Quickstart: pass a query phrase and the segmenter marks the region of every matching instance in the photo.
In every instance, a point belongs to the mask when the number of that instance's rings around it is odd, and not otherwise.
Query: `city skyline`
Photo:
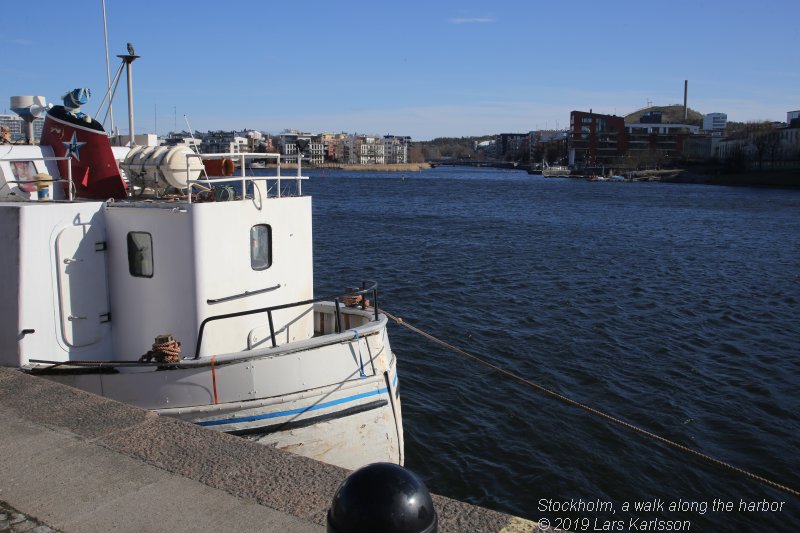
[[[231,6],[213,2],[137,3],[135,7],[106,1],[112,77],[129,41],[142,57],[134,63],[135,128],[138,133],[191,129],[204,131],[253,129],[276,133],[288,128],[299,130],[407,135],[419,140],[568,127],[570,110],[624,115],[649,105],[683,104],[683,80],[689,80],[689,107],[702,113],[725,112],[731,121],[785,120],[786,112],[800,108],[797,87],[800,83],[800,39],[790,26],[800,13],[797,2],[767,1],[754,13],[750,3],[676,2],[669,11],[649,3],[620,2],[600,3],[480,2],[391,4],[359,2],[295,5],[243,1]],[[7,110],[10,95],[36,94],[58,105],[61,95],[77,87],[90,87],[93,97],[84,110],[93,116],[107,88],[101,2],[85,3],[83,12],[60,16],[61,3],[46,0],[38,4],[35,20],[28,24],[20,22],[32,16],[17,3],[4,7],[12,24],[0,39],[4,52],[0,67],[0,109]],[[114,119],[122,133],[128,129],[124,79],[115,98]]]

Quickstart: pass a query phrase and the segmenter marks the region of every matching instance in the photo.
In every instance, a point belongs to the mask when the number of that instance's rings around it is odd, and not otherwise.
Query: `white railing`
[[[281,198],[281,179],[295,179],[297,189],[297,196],[302,196],[302,181],[309,178],[302,175],[302,154],[282,155],[278,153],[244,153],[235,152],[231,153],[199,154],[195,153],[186,154],[187,184],[190,190],[195,185],[209,190],[214,185],[229,183],[241,183],[242,199],[245,199],[248,182],[264,182],[266,186],[265,194],[269,197],[269,190],[268,181],[276,181],[276,192],[275,197]],[[189,162],[191,158],[203,160],[226,159],[239,159],[240,175],[228,177],[212,177],[207,174],[205,168],[201,169],[205,177],[198,179],[188,179],[192,170]],[[246,176],[246,168],[247,160],[260,159],[275,160],[275,174],[264,176]],[[281,161],[288,161],[295,160],[297,169],[296,175],[292,177],[281,175]],[[190,193],[188,197],[190,204],[193,200]]]
[[[52,161],[71,161],[67,166],[68,201],[73,201],[76,193],[75,185],[72,179],[72,171],[71,156],[51,157],[44,156],[42,157],[27,157],[3,159],[3,161],[14,162],[24,162],[41,161],[45,162]],[[14,180],[6,180],[6,184],[24,184],[53,183],[60,183],[64,181],[62,178],[54,179],[47,180],[32,179]],[[49,199],[54,199],[52,193]]]

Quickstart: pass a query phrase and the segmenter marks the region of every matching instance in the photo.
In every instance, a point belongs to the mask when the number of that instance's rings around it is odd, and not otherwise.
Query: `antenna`
[[[128,96],[129,131],[129,146],[131,147],[135,146],[134,131],[133,95],[132,92],[132,72],[131,63],[141,56],[136,55],[133,47],[131,43],[127,43],[127,50],[128,54],[124,55],[118,55],[117,57],[121,58],[126,69]]]
[[[193,135],[193,131],[189,123],[188,118],[186,114],[184,114],[184,118],[191,137],[193,142],[192,147],[195,152],[195,153],[199,154],[199,146],[196,145],[196,141]]]
[[[111,85],[112,85],[110,73],[108,38],[107,28],[106,13],[105,0],[101,0],[103,15],[103,23],[104,35],[105,49],[107,73],[107,95],[111,94]],[[114,132],[115,127],[114,126],[113,110],[111,101],[109,101],[110,127],[110,131]]]

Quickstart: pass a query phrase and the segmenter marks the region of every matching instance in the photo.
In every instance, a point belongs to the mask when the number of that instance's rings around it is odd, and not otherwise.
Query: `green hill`
[[[676,123],[680,124],[684,123],[684,109],[682,105],[674,105],[670,106],[653,106],[638,110],[624,117],[626,123],[637,123],[644,114],[649,112],[658,111],[662,112],[662,123]],[[688,124],[695,125],[702,125],[703,115],[689,107],[688,112]]]

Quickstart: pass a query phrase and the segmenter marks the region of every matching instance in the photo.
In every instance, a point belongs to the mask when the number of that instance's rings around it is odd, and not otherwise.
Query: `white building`
[[[412,138],[405,136],[386,135],[383,139],[385,160],[387,164],[403,164],[407,163],[408,146]]]
[[[304,151],[304,161],[314,165],[320,165],[324,163],[324,144],[318,135],[290,130],[286,130],[279,135],[279,145],[281,154],[287,156],[295,156],[297,153],[297,140],[304,140],[308,141],[308,145]]]
[[[694,125],[661,123],[657,124],[643,123],[625,123],[625,129],[628,134],[650,134],[667,135],[681,133],[695,134],[699,133],[700,128]]]
[[[355,143],[357,148],[356,152],[358,164],[386,164],[385,151],[385,146],[380,138],[371,136],[358,136]]]
[[[236,132],[216,131],[218,132],[208,132],[204,137],[200,146],[201,153],[208,154],[237,153],[243,153],[248,151],[248,141],[246,138],[236,135]]]
[[[727,126],[727,115],[724,113],[710,113],[703,116],[703,130],[707,132],[724,132]]]
[[[800,127],[784,127],[758,131],[743,137],[724,139],[715,147],[715,156],[723,160],[742,154],[751,161],[758,162],[762,167],[766,162],[773,164],[777,161],[795,161],[800,159]]]

